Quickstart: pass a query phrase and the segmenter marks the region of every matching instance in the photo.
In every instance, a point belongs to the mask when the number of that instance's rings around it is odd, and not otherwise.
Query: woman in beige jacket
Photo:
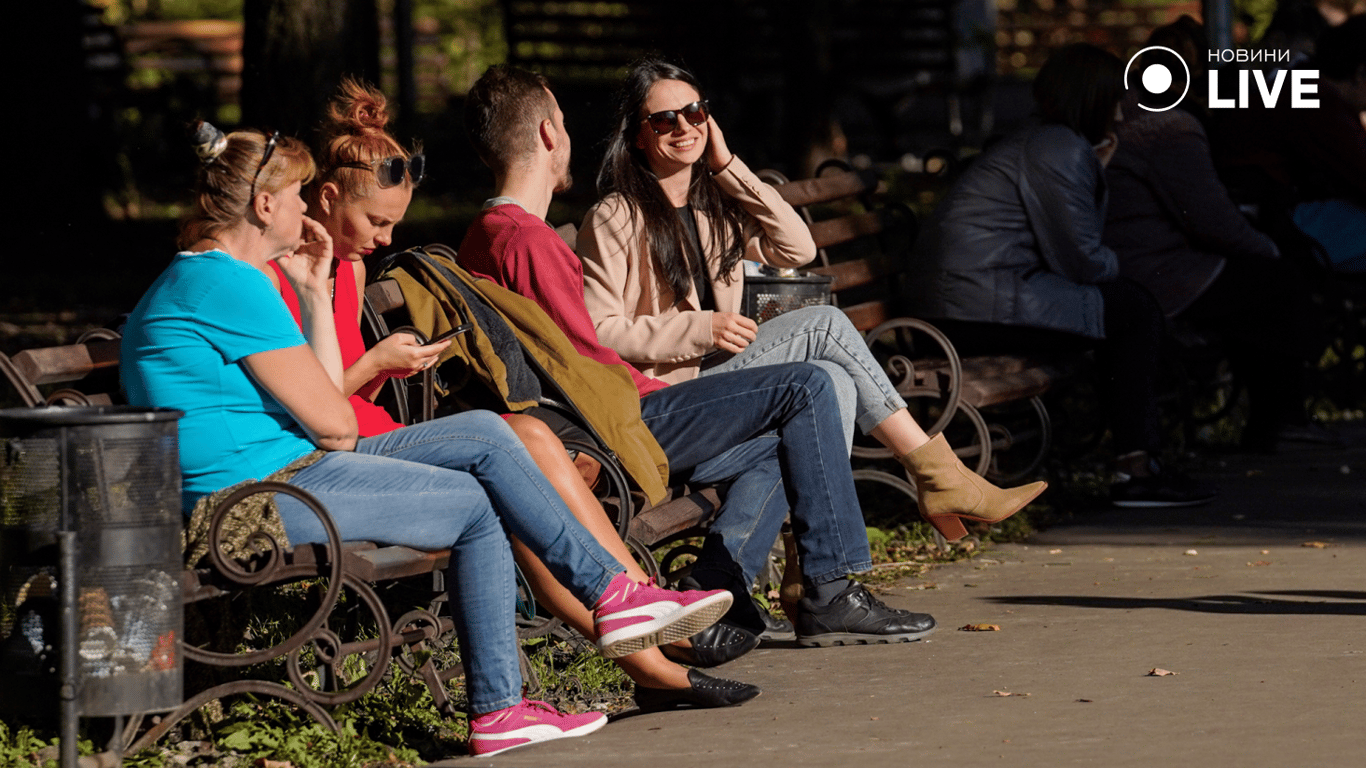
[[[997,488],[964,468],[940,434],[931,440],[909,414],[904,402],[843,312],[831,307],[811,307],[786,313],[760,326],[740,314],[745,259],[777,267],[797,267],[811,261],[817,251],[804,222],[773,188],[759,180],[728,148],[694,77],[684,70],[656,59],[638,63],[627,76],[618,112],[618,129],[611,138],[597,183],[605,198],[587,214],[577,244],[584,267],[585,300],[601,341],[647,373],[672,384],[709,373],[790,362],[813,362],[825,368],[849,397],[858,427],[890,448],[916,481],[922,516],[951,541],[967,534],[960,518],[995,523],[1019,510],[1047,486],[1041,482],[1010,491]]]

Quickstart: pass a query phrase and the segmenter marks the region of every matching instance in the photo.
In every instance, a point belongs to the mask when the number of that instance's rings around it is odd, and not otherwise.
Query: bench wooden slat
[[[404,299],[397,281],[390,279],[373,283],[366,287],[365,292],[366,298],[377,313],[383,314],[398,308],[404,306]]]
[[[701,525],[711,519],[720,505],[719,495],[714,487],[701,490],[645,510],[634,517],[630,524],[629,534],[649,546],[689,529]]]
[[[865,332],[881,324],[894,315],[888,311],[887,302],[883,301],[871,301],[844,308],[844,312],[859,331]]]
[[[814,273],[832,277],[831,291],[837,291],[869,285],[896,274],[900,271],[889,259],[858,259],[851,261],[838,263],[825,267],[818,267],[808,270]]]
[[[1046,367],[1045,362],[1025,356],[1009,355],[980,356],[961,359],[963,373],[967,377],[987,378],[1017,373],[1031,368]]]
[[[824,175],[819,178],[788,182],[775,187],[784,200],[795,207],[809,206],[852,196],[879,189],[879,182],[871,172],[846,171]]]
[[[818,248],[824,248],[848,242],[864,236],[880,234],[884,228],[882,216],[875,212],[848,215],[816,222],[809,225],[810,232]]]
[[[97,370],[117,367],[119,362],[120,341],[100,339],[81,344],[25,350],[17,353],[11,358],[15,367],[32,384],[39,385],[79,380]]]
[[[427,574],[445,568],[449,562],[449,550],[433,551],[423,551],[401,546],[386,546],[348,554],[347,570],[364,580],[373,582]]]
[[[1026,399],[1043,394],[1049,389],[1055,377],[1055,373],[1050,368],[1036,367],[998,375],[988,378],[970,378],[965,376],[961,396],[964,401],[978,408]]]

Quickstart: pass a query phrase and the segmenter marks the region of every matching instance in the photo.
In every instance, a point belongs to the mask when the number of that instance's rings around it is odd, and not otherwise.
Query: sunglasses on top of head
[[[270,160],[280,139],[280,132],[277,130],[270,134],[265,145],[261,159],[258,164],[252,179],[251,184],[249,200],[254,201],[256,194],[256,186],[260,176]]]
[[[673,132],[677,123],[678,117],[682,116],[687,123],[694,126],[698,126],[706,122],[709,116],[709,102],[705,100],[698,100],[675,110],[664,110],[647,115],[642,121],[647,122],[654,133],[660,135]]]
[[[393,156],[367,163],[356,162],[352,163],[343,163],[339,167],[362,169],[363,170],[373,169],[379,188],[389,188],[401,184],[406,174],[410,178],[413,186],[417,186],[425,176],[425,154],[417,153],[405,160],[402,156]]]

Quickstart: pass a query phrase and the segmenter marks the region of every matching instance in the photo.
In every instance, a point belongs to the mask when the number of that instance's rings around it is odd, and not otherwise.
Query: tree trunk
[[[244,65],[242,99],[243,126],[278,129],[283,133],[311,141],[325,113],[326,105],[344,76],[350,75],[376,84],[379,76],[379,33],[376,0],[244,0]]]

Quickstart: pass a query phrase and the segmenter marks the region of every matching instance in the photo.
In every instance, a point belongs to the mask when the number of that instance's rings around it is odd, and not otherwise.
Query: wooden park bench
[[[182,572],[182,595],[186,607],[201,606],[209,611],[240,612],[242,606],[272,605],[247,596],[255,588],[300,584],[302,608],[293,616],[251,614],[207,632],[201,646],[187,615],[184,657],[203,668],[187,665],[186,680],[208,680],[210,685],[144,730],[141,716],[133,718],[124,730],[120,746],[130,755],[152,744],[184,718],[213,700],[244,693],[272,696],[293,703],[329,729],[338,730],[329,708],[361,698],[384,678],[393,662],[427,686],[437,707],[446,717],[457,714],[446,683],[463,675],[462,668],[439,651],[454,637],[452,620],[436,610],[445,597],[442,575],[449,559],[449,551],[426,551],[362,541],[343,541],[325,508],[309,494],[282,483],[252,483],[223,501],[214,512],[208,536],[208,554]],[[116,405],[120,338],[112,331],[97,329],[74,344],[25,350],[10,357],[0,354],[0,369],[26,406]],[[286,547],[267,535],[261,553],[241,560],[222,556],[219,546],[228,509],[247,496],[264,492],[292,493],[312,509],[328,532],[329,543]],[[287,638],[267,646],[238,636],[213,644],[220,631],[275,622],[294,627]],[[393,620],[380,594],[399,581],[412,581],[407,605],[417,605]],[[290,686],[259,675],[271,662],[284,665]],[[523,676],[533,691],[539,686],[523,655]]]

